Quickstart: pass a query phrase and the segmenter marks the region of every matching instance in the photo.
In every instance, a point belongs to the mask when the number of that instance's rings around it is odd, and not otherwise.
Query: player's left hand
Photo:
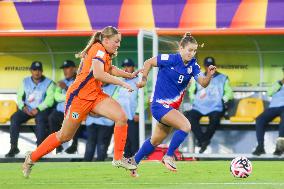
[[[209,73],[207,73],[211,76],[213,76],[215,73],[217,68],[215,66],[211,65],[207,68],[209,68]]]

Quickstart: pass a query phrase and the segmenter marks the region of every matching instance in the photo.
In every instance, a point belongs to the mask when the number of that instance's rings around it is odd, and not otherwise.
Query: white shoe
[[[131,161],[131,160],[124,157],[122,159],[118,160],[114,160],[112,161],[112,165],[119,168],[120,167],[124,168],[128,170],[132,170],[137,169],[137,165],[136,165],[132,162]]]
[[[32,167],[34,164],[34,163],[31,159],[31,153],[33,152],[29,151],[26,153],[25,161],[22,166],[22,171],[25,178],[29,178],[30,172],[31,174]]]
[[[174,158],[170,156],[166,155],[162,158],[162,162],[165,166],[165,167],[171,171],[176,172],[177,170],[177,169]]]
[[[130,170],[130,176],[132,177],[136,177],[134,178],[139,177],[137,170],[137,167],[136,169]],[[132,162],[130,163],[137,166],[138,168],[138,166],[134,158],[135,157],[131,157],[130,159],[129,157],[129,161]]]

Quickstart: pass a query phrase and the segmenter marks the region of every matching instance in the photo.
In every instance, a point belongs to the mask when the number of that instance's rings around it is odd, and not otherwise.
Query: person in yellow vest
[[[41,144],[48,134],[47,131],[48,126],[47,122],[48,116],[50,109],[53,105],[54,101],[54,93],[55,85],[53,81],[43,75],[43,67],[41,61],[33,61],[30,67],[31,76],[24,78],[23,82],[17,94],[18,111],[14,113],[11,117],[10,135],[10,139],[11,147],[9,152],[4,157],[13,157],[21,151],[18,148],[18,141],[20,129],[21,124],[27,121],[32,118],[35,118],[36,125],[35,128],[35,133],[37,140],[37,145]]]
[[[273,154],[279,156],[283,154],[284,150],[284,76],[283,79],[276,82],[273,85],[267,92],[268,96],[272,97],[269,107],[261,114],[256,118],[256,133],[258,144],[256,148],[252,154],[258,156],[262,154],[265,154],[264,143],[265,126],[275,118],[279,116],[280,116],[281,120],[279,126],[279,136],[277,140],[276,147],[276,148]],[[282,69],[284,75],[284,66]]]

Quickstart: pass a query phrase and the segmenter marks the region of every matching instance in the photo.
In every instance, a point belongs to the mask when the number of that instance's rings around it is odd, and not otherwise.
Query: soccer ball
[[[252,163],[247,159],[249,158],[243,157],[237,157],[231,161],[230,170],[230,171],[234,177],[243,178],[247,178],[252,172]]]

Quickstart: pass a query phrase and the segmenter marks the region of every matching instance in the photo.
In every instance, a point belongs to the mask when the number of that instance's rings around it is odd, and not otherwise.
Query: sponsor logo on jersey
[[[79,114],[76,112],[72,112],[72,118],[74,119],[78,119],[79,118]]]
[[[169,105],[168,104],[164,104],[163,105],[165,108],[169,108]]]
[[[102,58],[103,58],[105,54],[106,53],[100,50],[98,50],[96,56]]]
[[[187,69],[188,74],[191,74],[192,72],[192,66],[191,66],[188,68]]]
[[[169,58],[169,54],[162,54],[161,56],[161,60],[168,60]]]

